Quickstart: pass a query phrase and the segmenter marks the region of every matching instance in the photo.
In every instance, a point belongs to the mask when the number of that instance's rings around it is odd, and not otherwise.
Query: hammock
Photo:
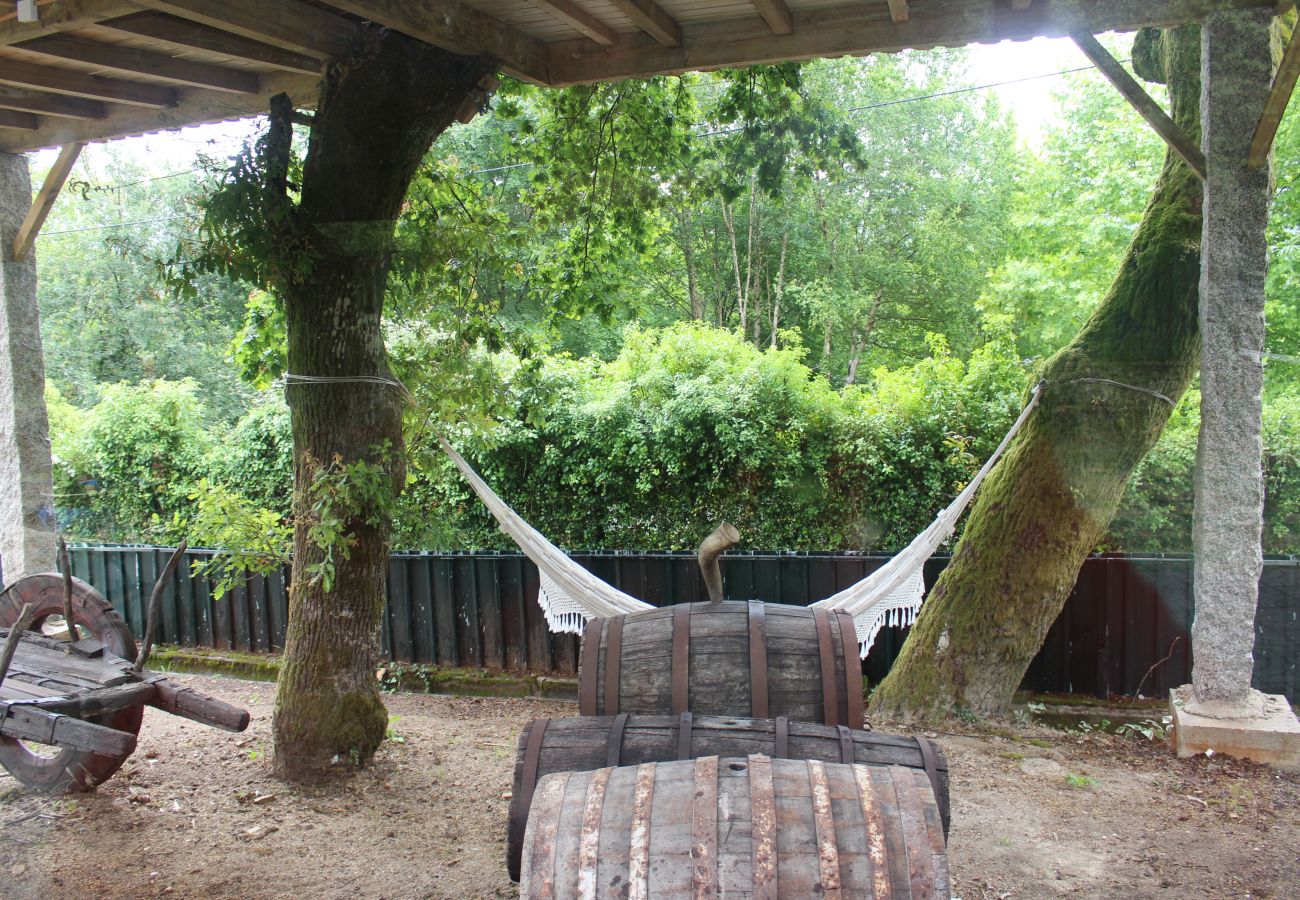
[[[880,630],[887,625],[912,625],[924,598],[923,565],[950,535],[976,491],[1039,402],[1041,385],[1034,387],[1031,399],[992,455],[966,487],[910,545],[862,581],[811,606],[818,608],[843,609],[853,617],[861,655],[864,659]],[[502,527],[540,571],[539,601],[551,631],[581,633],[587,618],[608,617],[654,608],[610,585],[572,560],[505,504],[443,437],[438,441]]]

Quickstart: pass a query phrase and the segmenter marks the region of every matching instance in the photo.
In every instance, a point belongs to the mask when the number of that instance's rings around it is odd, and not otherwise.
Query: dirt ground
[[[231,735],[149,710],[138,749],[120,773],[93,793],[69,798],[32,797],[7,775],[0,779],[0,896],[16,900],[60,898],[468,898],[517,896],[504,867],[504,835],[516,735],[527,718],[574,714],[573,705],[554,702],[390,695],[393,735],[370,769],[328,788],[294,788],[269,775],[271,684],[197,676],[176,676],[198,688],[250,709],[254,719],[247,734]],[[953,825],[949,848],[957,895],[963,898],[1105,897],[1109,898],[1300,897],[1300,778],[1221,758],[1176,761],[1162,744],[1097,734],[1083,736],[1031,727],[990,733],[933,733],[951,759]]]

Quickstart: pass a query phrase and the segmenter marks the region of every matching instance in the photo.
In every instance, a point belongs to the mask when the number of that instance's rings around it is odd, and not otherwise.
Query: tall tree
[[[294,449],[294,551],[288,630],[274,713],[276,772],[295,780],[317,779],[339,763],[365,763],[383,740],[388,719],[373,676],[389,546],[392,502],[404,483],[402,399],[390,372],[381,328],[396,221],[414,174],[434,139],[454,122],[459,109],[476,85],[497,66],[493,58],[463,58],[382,28],[366,27],[349,58],[332,62],[324,76],[304,161],[299,170],[291,152],[291,102],[283,94],[272,100],[271,125],[254,153],[247,154],[207,204],[207,264],[266,287],[282,302],[287,332],[287,362]]]
[[[875,693],[870,709],[877,714],[927,718],[963,708],[991,716],[1003,713],[1066,599],[1082,561],[1103,536],[1133,469],[1158,438],[1177,401],[1186,390],[1198,364],[1198,292],[1202,186],[1191,169],[1169,152],[1151,201],[1110,291],[1074,340],[1045,363],[1039,375],[1045,383],[1042,403],[981,491],[952,562],[936,584],[892,671]],[[1200,38],[1198,25],[1163,32],[1143,31],[1134,50],[1135,65],[1142,78],[1168,83],[1172,117],[1194,142],[1200,139]]]

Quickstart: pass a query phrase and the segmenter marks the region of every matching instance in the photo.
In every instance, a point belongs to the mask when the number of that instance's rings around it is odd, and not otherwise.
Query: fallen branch
[[[163,572],[156,582],[152,591],[148,611],[144,638],[134,666],[136,672],[141,671],[152,649],[154,635],[160,613],[161,602],[167,583],[170,582],[181,558],[187,549],[187,542],[182,540],[168,561]]]
[[[70,562],[67,547],[63,535],[59,533],[58,540],[59,559],[62,571],[63,587],[63,614],[68,631],[69,641],[75,642],[80,638],[73,618],[72,601],[72,579]]]
[[[1142,688],[1146,681],[1158,667],[1169,661],[1172,657],[1176,645],[1181,640],[1181,636],[1176,636],[1171,643],[1169,650],[1166,656],[1152,665],[1147,671],[1139,683],[1136,689],[1133,696],[1140,697]]]

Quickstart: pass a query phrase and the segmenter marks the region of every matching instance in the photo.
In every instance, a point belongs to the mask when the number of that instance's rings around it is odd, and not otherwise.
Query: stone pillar
[[[25,156],[0,153],[0,291],[3,301],[0,317],[0,560],[6,585],[23,575],[55,569],[56,524],[54,515],[48,418],[44,398],[44,369],[36,289],[36,264],[32,251],[21,262],[13,259],[14,238],[33,200],[28,164]]]

